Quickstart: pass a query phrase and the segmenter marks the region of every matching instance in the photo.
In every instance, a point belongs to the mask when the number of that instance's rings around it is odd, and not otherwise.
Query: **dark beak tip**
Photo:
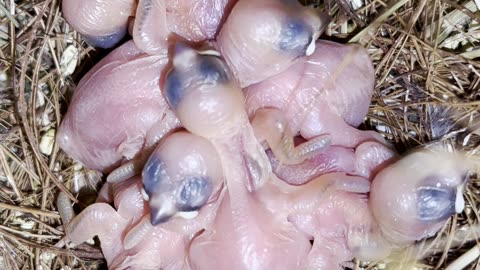
[[[163,212],[165,213],[159,213],[160,211],[161,210],[151,209],[151,215],[150,220],[152,225],[155,226],[166,222],[170,220],[170,218],[174,216],[175,213],[169,213]]]
[[[151,224],[154,226],[164,223],[169,220],[170,217],[164,217],[166,216],[160,217],[156,217],[152,216],[150,220],[151,220]]]

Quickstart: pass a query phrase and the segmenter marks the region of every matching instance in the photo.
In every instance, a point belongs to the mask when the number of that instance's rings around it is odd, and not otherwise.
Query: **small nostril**
[[[312,42],[313,36],[313,32],[312,28],[306,25],[302,20],[296,19],[290,19],[285,25],[282,29],[278,43],[279,49],[283,51],[292,52],[299,55],[306,54],[307,48]]]
[[[420,221],[431,222],[435,222],[443,220],[448,218],[456,213],[456,201],[457,193],[456,189],[452,188],[445,188],[447,189],[432,187],[420,187],[417,191],[417,217]]]
[[[195,177],[190,177],[183,181],[179,188],[177,197],[176,206],[180,211],[195,211],[201,208],[208,200],[211,194],[213,189],[211,183],[209,179],[205,177],[201,177],[193,176]]]

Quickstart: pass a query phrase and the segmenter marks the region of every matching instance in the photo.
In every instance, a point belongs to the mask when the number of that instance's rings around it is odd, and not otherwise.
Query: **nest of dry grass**
[[[60,190],[78,189],[78,180],[95,189],[95,181],[99,176],[83,169],[66,156],[55,144],[54,135],[68,104],[68,95],[83,74],[106,52],[93,50],[68,25],[62,17],[59,0],[0,0],[0,269],[97,269],[103,265],[101,252],[97,247],[85,244],[74,250],[57,249],[53,246],[63,235],[63,225],[55,206],[56,196]],[[479,156],[478,109],[480,102],[480,62],[474,58],[480,59],[480,1],[430,0],[329,0],[323,1],[308,1],[328,11],[333,20],[323,38],[331,39],[343,43],[358,42],[368,49],[375,66],[377,83],[374,99],[364,127],[379,131],[402,152],[418,145],[440,141],[453,148],[461,148],[474,158]],[[479,269],[477,232],[464,230],[477,224],[479,219],[480,184],[475,174],[466,188],[466,211],[453,217],[437,236],[397,255],[393,263],[371,262],[357,262],[355,269],[443,269],[461,256],[473,258],[467,269]]]

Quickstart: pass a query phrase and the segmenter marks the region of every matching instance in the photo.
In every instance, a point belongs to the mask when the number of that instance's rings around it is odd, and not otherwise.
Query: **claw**
[[[293,165],[299,164],[312,157],[322,152],[331,145],[331,135],[324,135],[318,136],[297,146],[294,143],[294,137],[288,127],[288,123],[283,114],[279,109],[261,109],[255,113],[255,117],[252,121],[252,126],[254,127],[255,135],[259,141],[266,141],[275,156],[282,164]]]

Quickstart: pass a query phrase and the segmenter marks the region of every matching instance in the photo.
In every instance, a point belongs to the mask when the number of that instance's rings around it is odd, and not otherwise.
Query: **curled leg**
[[[301,185],[306,183],[319,176],[330,173],[337,172],[353,173],[355,170],[355,154],[351,149],[335,146],[331,146],[326,150],[298,165],[288,165],[282,164],[277,160],[273,154],[267,151],[272,167],[273,171],[278,178],[292,185]]]
[[[171,135],[162,142],[149,158],[143,170],[142,174],[144,189],[149,198],[148,198],[151,217],[151,223],[154,225],[168,221],[172,217],[179,212],[193,212],[198,210],[208,203],[210,198],[221,185],[222,181],[222,167],[216,151],[211,143],[207,140],[201,137],[185,132],[179,132]]]
[[[329,194],[336,191],[341,191],[351,193],[358,193],[363,194],[369,192],[370,188],[370,184],[368,180],[361,177],[347,175],[343,173],[331,173],[318,177],[310,182],[301,186],[296,187],[296,190],[289,195],[288,201],[291,209],[296,209],[302,212],[314,211],[324,199],[325,194]]]
[[[252,124],[256,136],[259,141],[266,141],[278,161],[282,164],[299,164],[325,150],[331,144],[331,139],[329,135],[321,135],[313,138],[297,146],[294,145],[294,135],[288,130],[288,122],[281,111],[277,109],[261,109],[256,112],[251,124]]]
[[[396,157],[396,153],[391,149],[380,143],[376,142],[366,142],[361,144],[355,149],[356,163],[356,173],[361,176],[370,179],[380,170],[392,162],[393,158]]]
[[[78,245],[98,235],[101,243],[101,247],[107,262],[111,261],[115,255],[119,253],[122,249],[121,242],[123,231],[127,225],[127,220],[122,218],[110,205],[103,203],[95,203],[84,210],[76,217],[72,221],[68,226],[67,235],[67,241],[74,245]]]

